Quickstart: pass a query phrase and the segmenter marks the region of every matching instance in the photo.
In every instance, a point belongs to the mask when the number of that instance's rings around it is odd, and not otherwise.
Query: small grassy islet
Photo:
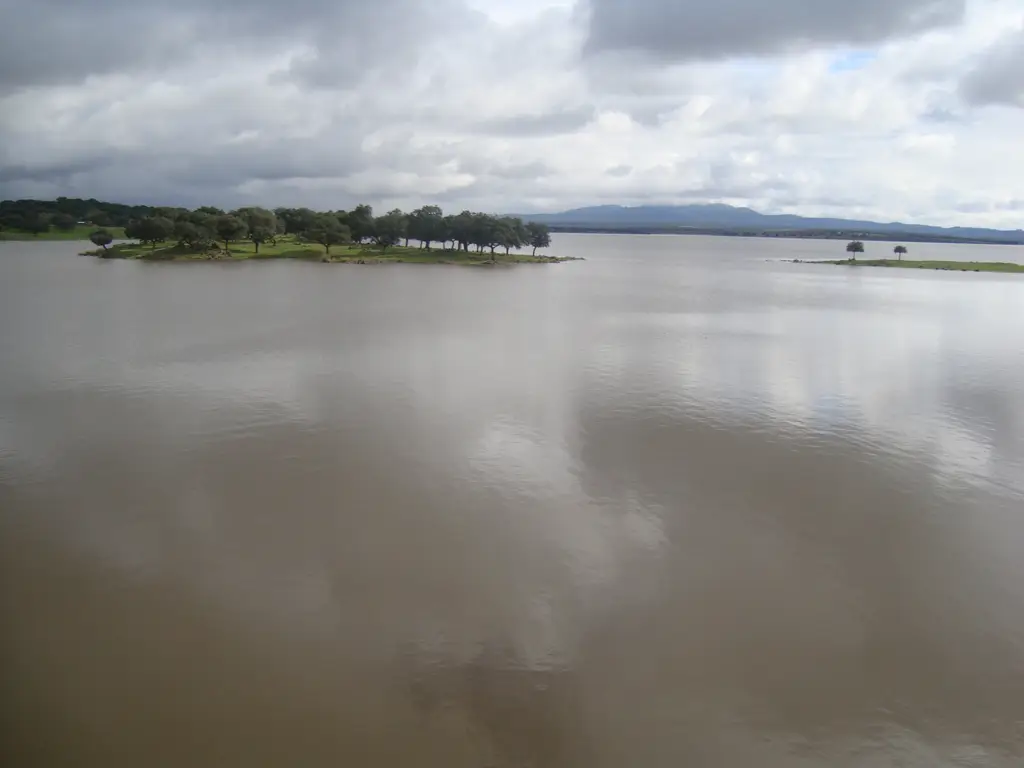
[[[914,269],[924,269],[942,271],[975,272],[1008,273],[1024,273],[1024,265],[1010,262],[976,262],[929,260],[866,259],[845,259],[841,260],[811,261],[793,260],[797,263],[820,264],[859,267],[872,267]]]

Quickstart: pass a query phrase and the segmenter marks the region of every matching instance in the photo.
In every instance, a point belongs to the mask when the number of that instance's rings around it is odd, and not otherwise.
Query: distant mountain
[[[524,220],[545,223],[555,229],[624,231],[683,232],[687,231],[725,233],[810,236],[853,236],[910,235],[917,239],[954,239],[1012,243],[1024,243],[1024,230],[1004,230],[964,227],[948,228],[892,222],[888,223],[834,218],[811,218],[785,214],[777,215],[762,214],[749,208],[717,204],[628,207],[609,205],[580,208],[559,213],[523,215]]]

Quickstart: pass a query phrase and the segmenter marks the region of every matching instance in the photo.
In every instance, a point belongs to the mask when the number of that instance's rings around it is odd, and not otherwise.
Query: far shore
[[[978,262],[921,260],[874,259],[845,259],[841,260],[793,260],[793,263],[821,264],[856,267],[872,267],[914,269],[925,269],[939,271],[1012,273],[1024,273],[1024,264],[1005,262]]]
[[[89,241],[91,234],[99,229],[104,229],[116,240],[125,239],[124,227],[101,227],[94,225],[77,225],[73,228],[65,230],[52,228],[47,231],[36,234],[19,230],[8,230],[0,231],[0,242],[9,241],[17,242],[74,241]]]
[[[252,242],[231,243],[227,250],[221,245],[198,251],[189,249],[170,242],[153,246],[130,242],[84,251],[81,255],[112,259],[171,262],[233,262],[251,260],[291,260],[343,264],[379,264],[388,263],[447,264],[469,266],[487,266],[505,264],[540,264],[582,260],[577,258],[525,253],[497,251],[495,253],[436,248],[430,250],[413,246],[393,246],[384,250],[379,247],[362,244],[333,245],[327,253],[323,246],[301,242],[291,237],[281,237],[274,243],[265,243],[257,250]]]

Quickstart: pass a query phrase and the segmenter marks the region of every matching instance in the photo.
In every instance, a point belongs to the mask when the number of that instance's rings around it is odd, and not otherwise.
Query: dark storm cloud
[[[1024,107],[1024,28],[1006,36],[984,54],[963,80],[960,89],[961,94],[968,103],[975,105],[1003,105]]]
[[[289,45],[307,45],[315,51],[303,64],[313,72],[318,56],[329,54],[336,78],[348,77],[378,61],[378,48],[387,35],[406,35],[405,48],[415,45],[416,35],[410,34],[451,8],[448,3],[424,3],[419,0],[301,0],[174,0],[28,0],[0,0],[0,88],[9,89],[42,84],[80,82],[89,76],[164,67],[187,62],[206,52],[223,53],[232,50],[258,50],[269,41],[280,40]]]
[[[797,46],[846,43],[862,44],[901,36],[956,22],[963,18],[965,0],[590,0],[589,36],[586,47],[589,53],[612,51],[632,51],[670,59],[691,60],[776,53]]]

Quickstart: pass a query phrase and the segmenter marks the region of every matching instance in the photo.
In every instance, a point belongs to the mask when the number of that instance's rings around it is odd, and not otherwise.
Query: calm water
[[[285,766],[698,768],[1020,766],[1024,757],[1024,276],[865,270],[780,263],[780,258],[842,257],[842,243],[712,238],[559,236],[553,253],[586,256],[587,262],[505,269],[301,264],[143,264],[78,258],[75,243],[0,244],[0,763],[12,766],[251,768]],[[913,245],[917,257],[1024,261],[1024,248]]]

